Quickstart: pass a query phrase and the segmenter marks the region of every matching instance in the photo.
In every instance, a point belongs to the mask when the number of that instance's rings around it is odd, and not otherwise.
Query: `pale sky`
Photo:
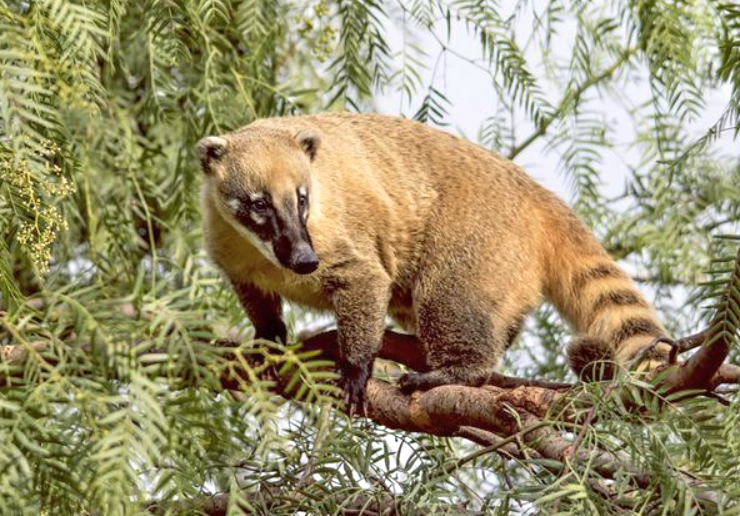
[[[486,72],[448,52],[439,63],[434,84],[450,101],[448,121],[450,125],[443,129],[476,141],[483,122],[496,111],[496,100],[489,77]],[[610,125],[615,126],[620,137],[612,153],[607,151],[603,162],[602,191],[611,197],[622,192],[629,163],[636,164],[640,157],[639,150],[627,148],[626,143],[632,141],[636,132],[633,121],[624,108],[610,99],[604,99],[603,111]],[[514,160],[532,176],[570,203],[574,193],[557,169],[558,157],[545,151],[545,142],[543,137],[524,151]],[[696,138],[700,138],[725,110],[730,97],[730,86],[707,93],[706,108],[701,119],[694,121],[688,131]],[[452,39],[449,46],[455,53],[470,59],[481,59],[480,42],[468,33],[461,22],[453,22]],[[398,92],[388,91],[377,98],[376,109],[381,113],[413,116],[420,102],[410,107],[406,103],[402,109],[401,96]],[[405,36],[414,41],[429,54],[426,60],[429,68],[433,66],[440,49],[439,43],[429,34],[417,30]],[[631,103],[636,105],[649,100],[649,89],[645,80],[624,85]],[[558,38],[553,41],[555,57],[567,61],[572,51],[572,35],[562,29]],[[389,23],[388,39],[393,52],[399,52],[403,46],[403,32],[395,16]],[[560,100],[560,94],[551,84],[540,82],[550,103],[555,104]],[[517,128],[517,137],[520,142],[534,130],[527,120],[522,119],[521,129]],[[732,138],[728,136],[714,144],[723,152],[729,152],[733,144]],[[536,45],[530,45],[527,56],[537,63]],[[442,26],[436,33],[443,41],[446,37],[445,30]],[[432,70],[426,70],[424,77],[425,85],[429,83]],[[420,90],[416,96],[420,101],[425,92]],[[612,63],[606,62],[596,70],[601,70]],[[529,22],[524,16],[521,25]],[[538,70],[532,69],[533,73],[538,75]]]

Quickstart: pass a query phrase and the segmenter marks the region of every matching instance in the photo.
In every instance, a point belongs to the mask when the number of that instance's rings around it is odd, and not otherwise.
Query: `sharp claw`
[[[370,371],[371,364],[367,367],[361,367],[349,368],[343,371],[340,384],[344,392],[343,400],[346,413],[351,416],[357,416],[366,417],[368,410],[365,390]]]

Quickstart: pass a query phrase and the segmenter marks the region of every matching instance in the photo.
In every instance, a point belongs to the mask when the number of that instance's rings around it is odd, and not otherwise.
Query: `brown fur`
[[[624,362],[665,332],[649,304],[569,208],[510,161],[462,139],[412,121],[376,115],[330,114],[302,117],[259,120],[241,130],[222,136],[226,146],[217,152],[203,144],[200,154],[207,172],[202,193],[206,244],[211,256],[233,282],[259,336],[284,338],[284,328],[279,320],[280,297],[313,309],[334,311],[338,321],[344,380],[352,404],[362,403],[366,378],[380,342],[387,313],[425,342],[433,372],[405,377],[402,385],[406,391],[448,383],[483,383],[517,333],[523,318],[547,296],[580,335],[597,347],[613,350],[615,360]],[[314,273],[300,275],[270,262],[238,229],[238,223],[223,205],[225,189],[268,190],[287,200],[300,182],[310,183],[311,201],[307,229],[320,264]]]

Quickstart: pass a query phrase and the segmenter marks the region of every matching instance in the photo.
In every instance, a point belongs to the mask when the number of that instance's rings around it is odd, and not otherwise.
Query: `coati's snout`
[[[279,239],[274,245],[275,254],[281,264],[299,274],[309,274],[315,271],[318,267],[319,263],[319,259],[314,250],[309,242],[303,242],[293,243],[286,239]]]
[[[271,243],[276,258],[281,265],[299,274],[309,274],[315,271],[319,265],[319,259],[314,250],[306,224],[306,216],[300,210],[308,209],[306,201],[300,201],[302,194],[299,192],[299,200],[298,213],[290,215],[284,218],[278,217],[276,225],[276,236]],[[286,213],[292,211],[290,205],[286,203]],[[305,203],[305,207],[301,208],[301,202]]]

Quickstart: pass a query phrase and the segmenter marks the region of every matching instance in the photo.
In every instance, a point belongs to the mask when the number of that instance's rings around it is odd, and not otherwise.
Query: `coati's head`
[[[270,261],[300,274],[310,274],[318,268],[319,259],[314,250],[307,227],[311,204],[311,163],[315,158],[320,141],[319,136],[312,131],[306,130],[294,134],[284,130],[261,128],[249,128],[221,137],[206,137],[196,145],[205,177],[205,194],[211,197],[226,220]]]

